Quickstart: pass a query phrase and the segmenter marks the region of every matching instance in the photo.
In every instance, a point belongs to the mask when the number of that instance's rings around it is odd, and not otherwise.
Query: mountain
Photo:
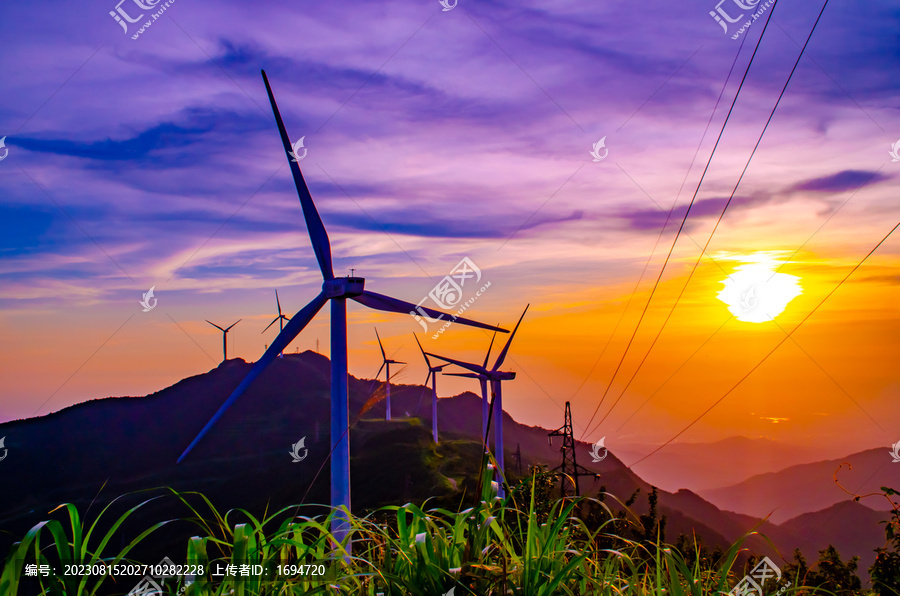
[[[861,577],[865,577],[875,558],[874,547],[885,546],[884,522],[890,519],[890,514],[882,511],[876,511],[854,501],[843,501],[820,511],[804,514],[783,523],[778,527],[800,539],[797,545],[810,564],[818,558],[818,551],[826,549],[828,545],[835,545],[843,560],[849,559],[850,554],[860,556],[858,571]]]
[[[115,515],[161,491],[154,486],[202,492],[222,513],[237,506],[258,515],[298,503],[328,503],[330,363],[326,357],[309,351],[277,358],[180,465],[176,459],[253,365],[237,358],[147,396],[96,399],[44,416],[0,424],[0,436],[6,436],[7,457],[0,465],[5,485],[0,495],[0,553],[60,503],[72,502],[90,517],[121,495],[138,491],[114,503]],[[481,398],[468,392],[438,401],[440,445],[431,440],[430,389],[417,385],[392,385],[393,421],[385,422],[383,400],[360,416],[362,405],[384,384],[350,376],[349,387],[352,420],[351,443],[354,510],[360,514],[382,505],[429,500],[431,506],[458,507],[462,494],[472,494],[481,454]],[[659,491],[659,512],[667,517],[666,538],[673,543],[679,534],[698,535],[706,545],[727,547],[752,529],[764,533],[783,554],[801,545],[805,553],[819,543],[810,539],[804,523],[820,530],[820,536],[832,541],[845,557],[870,551],[884,540],[868,543],[881,530],[863,508],[854,510],[855,519],[874,528],[844,536],[843,518],[827,514],[779,526],[742,513],[735,513],[690,490]],[[625,466],[613,450],[597,464],[589,460],[589,443],[575,442],[579,462],[600,478],[581,477],[581,494],[595,496],[603,489],[611,495],[605,501],[615,512],[636,491],[641,491],[632,508],[636,514],[646,513],[652,485]],[[520,446],[524,473],[532,464],[553,468],[560,463],[560,439],[550,445],[545,428],[519,424],[504,411],[507,475],[514,481],[517,476],[512,455]],[[158,520],[190,518],[190,511],[175,498],[150,501],[120,531],[119,542]],[[163,544],[173,553],[183,550],[184,538],[197,532],[186,522],[159,529],[149,556],[157,556]],[[744,545],[755,553],[777,555],[761,536],[751,536]],[[288,451],[302,437],[309,452],[303,461],[295,463]],[[323,513],[321,506],[305,514]]]
[[[638,466],[636,470],[643,478],[661,488],[671,491],[687,488],[697,491],[702,491],[732,485],[757,474],[776,471],[797,464],[812,462],[822,458],[821,451],[766,439],[753,439],[745,437],[731,437],[720,441],[709,443],[673,443]],[[617,447],[616,452],[623,461],[630,462],[636,461],[651,451],[653,447],[631,445]]]
[[[821,510],[852,498],[856,494],[877,493],[882,486],[900,488],[900,465],[893,464],[887,448],[862,451],[843,458],[792,466],[779,471],[760,474],[734,485],[716,489],[700,490],[700,494],[720,508],[743,513],[756,517],[765,517],[771,513],[770,521],[779,523],[802,514]],[[865,503],[875,510],[885,510],[889,508],[888,500],[871,497]],[[835,474],[838,481],[852,494],[848,494],[835,483]]]

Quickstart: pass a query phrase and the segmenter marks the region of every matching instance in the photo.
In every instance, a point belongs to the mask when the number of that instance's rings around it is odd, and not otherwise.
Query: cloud
[[[795,185],[792,190],[801,191],[818,192],[832,194],[863,188],[891,178],[891,176],[875,171],[845,170],[831,175],[814,178]]]

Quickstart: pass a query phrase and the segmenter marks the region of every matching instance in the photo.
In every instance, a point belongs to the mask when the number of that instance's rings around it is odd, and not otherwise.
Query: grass
[[[625,538],[622,530],[636,521],[615,516],[601,500],[587,498],[547,500],[547,479],[536,473],[512,489],[504,501],[493,496],[488,465],[482,491],[471,507],[458,511],[410,504],[384,507],[362,517],[349,515],[351,546],[336,543],[330,531],[334,510],[327,515],[303,516],[308,506],[292,506],[259,518],[239,508],[221,514],[204,495],[166,490],[164,497],[178,499],[191,512],[186,517],[152,524],[124,545],[120,530],[134,512],[154,499],[147,499],[114,518],[109,505],[89,524],[71,504],[56,508],[53,518],[35,525],[11,550],[0,574],[0,595],[9,596],[38,594],[74,596],[127,594],[142,577],[101,575],[22,577],[27,565],[51,565],[59,572],[63,565],[123,564],[138,546],[173,521],[191,524],[195,535],[182,542],[184,551],[170,555],[177,562],[204,566],[206,571],[226,564],[261,566],[263,571],[244,577],[172,577],[163,584],[165,594],[250,596],[315,594],[443,596],[453,589],[453,594],[545,596],[558,595],[692,595],[728,593],[743,573],[733,572],[741,544],[732,545],[714,564],[702,565],[697,544],[693,553],[683,553],[665,543]],[[313,577],[307,573],[277,574],[277,565],[318,565],[325,575]],[[161,557],[141,563],[157,564]],[[119,539],[120,548],[111,547]]]

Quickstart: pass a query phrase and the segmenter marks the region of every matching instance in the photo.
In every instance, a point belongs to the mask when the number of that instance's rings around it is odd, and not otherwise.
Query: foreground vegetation
[[[711,550],[681,536],[675,546],[664,543],[665,518],[657,517],[655,494],[649,495],[649,514],[635,517],[628,509],[636,497],[610,507],[611,498],[550,499],[553,478],[535,471],[503,500],[493,497],[490,466],[486,467],[482,492],[471,507],[458,511],[408,505],[385,507],[363,517],[349,516],[349,538],[337,545],[330,531],[332,518],[343,513],[304,517],[304,507],[290,507],[258,519],[243,509],[220,513],[202,494],[167,491],[167,497],[182,501],[192,515],[151,525],[124,543],[122,531],[136,511],[154,499],[148,499],[113,518],[114,501],[89,524],[71,504],[58,507],[51,518],[34,526],[9,554],[0,573],[0,594],[6,596],[40,594],[74,596],[127,594],[143,581],[144,594],[156,596],[152,581],[167,595],[248,595],[350,594],[395,596],[494,595],[685,595],[728,594],[756,561],[742,553],[740,542],[724,550]],[[797,552],[793,563],[784,566],[781,581],[765,584],[763,594],[862,594],[853,561],[842,563],[836,552],[823,552],[823,558],[812,571]],[[180,564],[203,565],[205,575],[164,577],[166,571],[126,576],[98,573],[133,561],[134,552],[173,522],[194,524],[197,533],[172,558]],[[898,513],[887,529],[892,546],[881,551],[882,566],[872,575],[878,594],[898,594],[900,583]],[[94,573],[63,575],[66,565],[87,565]],[[210,571],[233,564],[234,576],[211,577]],[[45,564],[56,573],[25,575]],[[161,556],[141,563],[158,564]]]

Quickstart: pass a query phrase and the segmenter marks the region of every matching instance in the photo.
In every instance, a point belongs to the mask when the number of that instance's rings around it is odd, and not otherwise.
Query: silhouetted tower
[[[561,448],[562,460],[561,465],[553,469],[560,475],[561,489],[561,495],[564,499],[568,494],[568,487],[573,487],[575,496],[581,496],[578,481],[578,476],[590,476],[599,478],[599,474],[591,472],[577,463],[576,457],[575,442],[572,424],[570,402],[566,401],[565,410],[565,421],[562,427],[548,434],[548,441],[552,446],[552,436],[563,436],[563,444]]]
[[[513,456],[516,461],[516,468],[517,474],[521,476],[522,472],[522,458],[521,451],[519,442],[517,444],[517,448]]]

